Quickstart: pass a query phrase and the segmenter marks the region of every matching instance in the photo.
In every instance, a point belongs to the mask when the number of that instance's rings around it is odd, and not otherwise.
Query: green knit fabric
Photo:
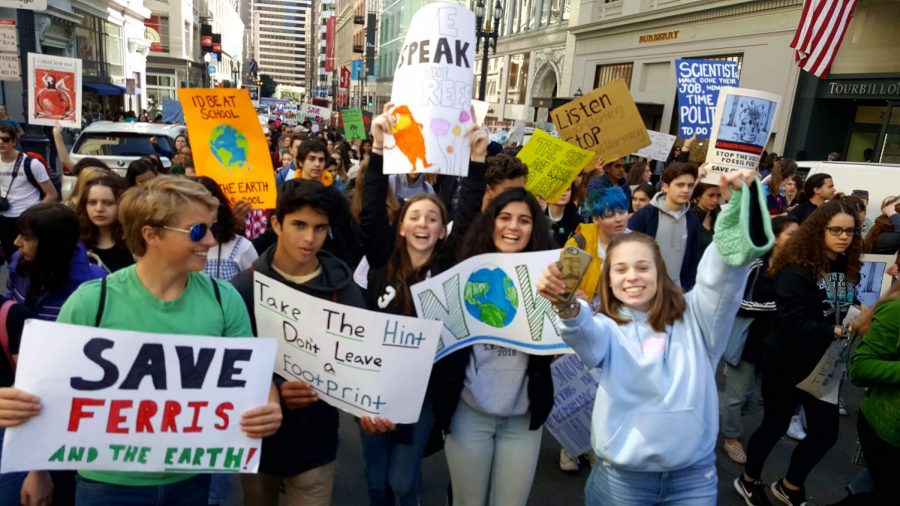
[[[861,402],[860,409],[876,433],[883,439],[895,447],[900,447],[900,359],[900,298],[894,298],[881,303],[876,309],[870,329],[854,352],[850,362],[849,372],[853,381],[868,386],[866,393]]]
[[[732,189],[731,199],[722,209],[716,220],[714,228],[714,242],[726,264],[733,266],[747,265],[770,250],[774,244],[774,236],[763,190],[758,179],[750,189],[743,181],[740,189]]]

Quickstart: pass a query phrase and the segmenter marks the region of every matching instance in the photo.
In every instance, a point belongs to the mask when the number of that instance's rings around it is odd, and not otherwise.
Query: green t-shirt
[[[246,306],[233,286],[223,281],[217,281],[221,297],[221,308],[216,300],[211,278],[203,273],[198,272],[189,274],[186,288],[178,299],[171,301],[161,301],[149,292],[141,283],[136,274],[136,266],[132,265],[107,276],[107,291],[104,311],[100,327],[105,328],[168,334],[187,334],[207,336],[240,337],[249,337],[253,335]],[[58,322],[90,326],[94,326],[99,305],[101,280],[97,279],[82,284],[68,299],[59,313]],[[110,484],[133,486],[154,486],[170,484],[190,478],[195,475],[186,473],[162,473],[79,471],[80,475],[87,479]]]

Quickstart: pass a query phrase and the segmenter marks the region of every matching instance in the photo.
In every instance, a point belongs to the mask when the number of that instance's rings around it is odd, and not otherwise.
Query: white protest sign
[[[391,113],[397,121],[384,140],[385,173],[429,172],[461,176],[467,175],[470,149],[465,135],[475,119],[471,117],[475,36],[475,14],[462,6],[446,3],[431,3],[418,10],[414,15],[396,66],[391,97],[395,107]]]
[[[314,124],[329,121],[331,118],[332,110],[329,108],[306,103],[301,105],[301,115],[304,120],[311,120]]]
[[[486,102],[478,100],[472,100],[472,108],[475,116],[475,120],[477,125],[482,126],[490,108],[490,105]]]
[[[4,81],[17,82],[21,81],[20,63],[20,59],[17,54],[7,53],[0,53],[0,81]]]
[[[16,19],[10,19],[2,18],[0,21],[0,53],[14,53],[18,52],[18,41]]]
[[[676,136],[655,131],[648,130],[652,144],[639,150],[635,154],[642,157],[648,157],[653,160],[662,161],[666,161],[676,140]]]
[[[376,416],[386,418],[396,423],[413,423],[418,420],[440,335],[441,323],[371,311],[339,304],[304,294],[257,272],[254,276],[254,307],[259,335],[276,335],[279,344],[274,371],[285,379],[303,381],[315,389],[320,399],[337,408],[356,416]]]
[[[702,182],[718,185],[720,175],[743,169],[754,169],[758,164],[776,117],[781,97],[767,92],[740,88],[725,87],[720,89],[707,158],[707,172]]]
[[[528,354],[547,355],[572,352],[562,340],[556,327],[559,321],[550,302],[538,293],[534,284],[547,265],[559,259],[559,250],[510,254],[506,253],[494,253],[475,256],[458,264],[453,268],[412,286],[411,291],[417,314],[422,318],[442,321],[441,344],[435,357],[436,361],[461,348],[478,343],[487,343],[520,350]]]
[[[29,77],[28,98],[28,123],[37,125],[54,126],[58,123],[63,127],[74,128],[81,128],[82,96],[82,60],[74,58],[68,58],[28,52],[28,73]]]
[[[16,387],[41,398],[41,413],[19,427],[6,429],[2,454],[2,472],[62,469],[155,472],[257,472],[261,439],[251,439],[241,431],[240,420],[244,411],[267,403],[276,344],[273,339],[233,338],[154,334],[53,323],[33,319],[25,322],[16,378]]]
[[[551,372],[554,390],[554,401],[553,408],[545,423],[546,428],[570,455],[577,456],[591,451],[591,423],[594,402],[599,384],[595,370],[587,370],[576,355],[570,354],[555,360],[551,365]]]

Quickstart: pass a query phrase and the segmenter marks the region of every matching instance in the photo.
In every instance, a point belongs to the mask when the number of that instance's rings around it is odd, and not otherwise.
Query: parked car
[[[852,162],[803,161],[798,163],[797,173],[804,181],[808,176],[818,173],[825,173],[831,176],[834,182],[836,191],[849,195],[854,190],[865,190],[869,192],[869,197],[866,216],[874,220],[881,214],[880,206],[882,201],[889,196],[900,195],[900,164],[888,164]]]
[[[74,145],[70,156],[74,164],[86,157],[95,157],[105,162],[108,166],[124,176],[128,166],[131,162],[144,156],[157,155],[165,167],[171,166],[171,158],[174,154],[174,141],[177,136],[186,133],[185,125],[170,124],[136,123],[99,121],[92,123],[83,130]]]

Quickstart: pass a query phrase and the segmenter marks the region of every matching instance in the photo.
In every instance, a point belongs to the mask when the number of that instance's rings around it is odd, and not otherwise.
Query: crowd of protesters
[[[806,503],[805,480],[838,438],[839,405],[816,397],[797,386],[816,366],[834,340],[859,338],[850,362],[850,379],[867,387],[857,427],[872,486],[846,499],[847,504],[890,504],[894,499],[889,481],[900,451],[900,287],[892,290],[848,324],[864,253],[897,255],[900,244],[900,196],[886,199],[876,220],[865,220],[867,192],[837,187],[826,173],[799,179],[794,160],[765,156],[758,171],[739,171],[714,184],[700,183],[705,169],[689,161],[692,138],[677,146],[667,161],[630,157],[591,164],[554,203],[525,190],[529,167],[475,126],[465,133],[471,150],[467,176],[385,174],[385,135],[394,125],[389,106],[371,122],[371,138],[351,145],[335,132],[269,122],[267,136],[278,188],[277,208],[253,211],[247,202],[230,203],[213,179],[197,176],[188,137],[178,136],[170,168],[151,156],[132,161],[123,177],[95,158],[86,158],[69,168],[78,181],[62,202],[41,160],[16,149],[20,128],[0,125],[0,241],[9,276],[0,319],[8,338],[0,365],[0,427],[17,427],[41,412],[41,400],[13,386],[24,319],[32,318],[113,329],[227,337],[254,336],[253,277],[257,271],[306,294],[343,304],[396,315],[416,316],[410,286],[484,253],[512,254],[577,246],[592,257],[573,299],[568,297],[558,264],[549,265],[535,285],[556,307],[560,332],[586,368],[597,369],[599,382],[591,426],[594,464],[584,492],[588,504],[717,504],[716,446],[720,415],[724,452],[746,468],[732,485],[748,505]],[[553,407],[552,357],[476,343],[434,363],[418,422],[403,425],[376,416],[358,419],[366,488],[372,505],[418,505],[423,457],[443,450],[449,468],[452,505],[525,505],[531,492],[546,419]],[[248,436],[263,439],[259,473],[240,477],[244,505],[329,505],[335,484],[339,414],[306,383],[274,376],[267,403],[242,414],[241,427]],[[204,474],[85,472],[0,473],[0,504],[219,504],[227,500],[228,477]],[[799,409],[805,414],[805,436],[794,451],[786,474],[765,485],[765,461]],[[760,426],[746,431],[741,417],[750,408],[764,411]],[[715,379],[720,360],[728,372],[721,409]],[[562,452],[559,467],[577,471],[579,458]]]

